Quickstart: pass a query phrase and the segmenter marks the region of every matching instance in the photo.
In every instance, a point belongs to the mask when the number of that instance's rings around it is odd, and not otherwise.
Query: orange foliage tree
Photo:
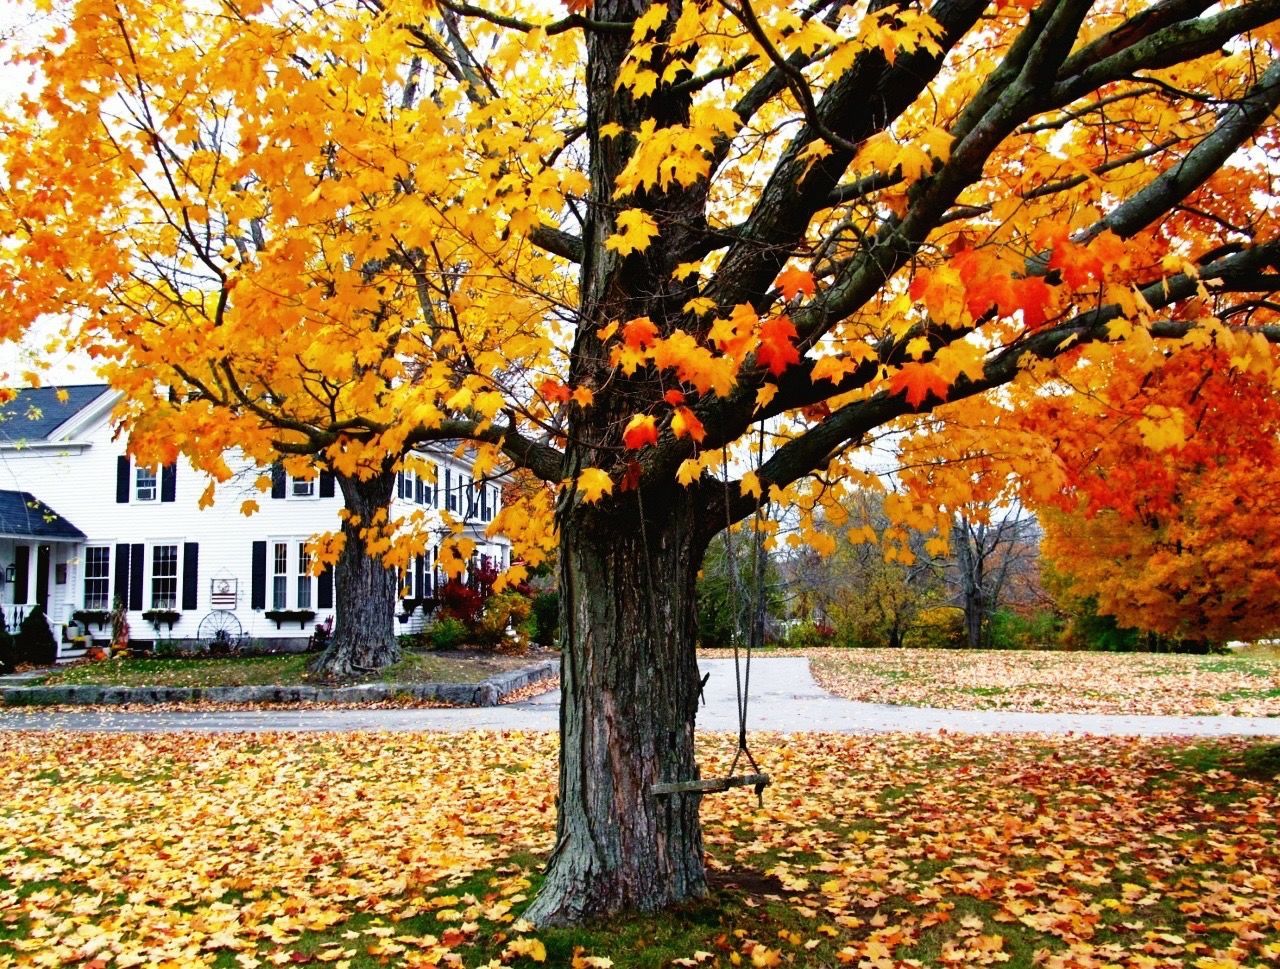
[[[415,441],[469,440],[489,467],[520,466],[557,486],[563,697],[558,843],[529,918],[544,923],[674,903],[707,891],[696,794],[654,795],[653,784],[696,777],[695,575],[710,537],[768,502],[795,500],[804,531],[857,484],[856,446],[875,430],[1010,383],[1035,383],[1095,359],[1078,347],[1118,341],[1134,355],[1214,341],[1242,372],[1271,375],[1267,337],[1280,253],[1270,199],[1280,67],[1274,56],[1280,0],[1136,0],[1009,2],[575,0],[563,15],[517,0],[184,3],[174,0],[67,1],[65,32],[28,56],[37,79],[4,126],[0,319],[11,334],[52,313],[68,316],[137,404],[127,413],[140,440],[168,441],[217,472],[219,447],[325,462],[363,482],[385,473]],[[530,539],[551,525],[548,504],[508,507],[496,527]],[[171,403],[152,403],[155,384],[178,388]],[[396,535],[370,545],[395,555]]]
[[[1070,579],[1072,593],[1095,598],[1100,612],[1115,616],[1122,625],[1185,641],[1214,642],[1270,636],[1280,630],[1280,522],[1273,507],[1280,482],[1280,396],[1270,380],[1232,372],[1231,362],[1219,351],[1178,354],[1150,373],[1119,365],[1090,375],[1095,386],[1085,402],[1066,409],[1064,401],[1042,401],[1025,415],[1064,430],[1057,447],[1068,481],[1058,501],[1044,511],[1045,553],[1056,569]]]

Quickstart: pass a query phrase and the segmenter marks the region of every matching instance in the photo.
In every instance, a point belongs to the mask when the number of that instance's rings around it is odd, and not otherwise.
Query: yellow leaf
[[[261,509],[260,508],[256,500],[248,499],[243,502],[240,508],[242,514],[249,517]]]
[[[752,948],[751,959],[752,966],[758,969],[768,969],[779,966],[782,960],[780,952],[758,944]]]
[[[576,487],[583,494],[583,500],[589,503],[596,503],[603,495],[613,493],[613,483],[608,473],[599,468],[586,468],[579,474]]]
[[[682,461],[677,470],[676,475],[676,480],[686,488],[696,482],[701,476],[702,470],[700,462],[693,458]]]
[[[769,383],[765,383],[759,390],[756,397],[756,401],[755,410],[758,412],[769,404],[777,394],[778,388],[775,384]]]
[[[698,316],[702,316],[716,308],[716,304],[715,300],[709,297],[701,296],[688,300],[683,307],[683,312],[689,313],[693,313]]]
[[[620,213],[617,220],[618,232],[608,237],[605,242],[605,248],[613,250],[624,256],[647,249],[652,239],[658,235],[658,229],[655,221],[649,214],[639,209],[628,209]]]

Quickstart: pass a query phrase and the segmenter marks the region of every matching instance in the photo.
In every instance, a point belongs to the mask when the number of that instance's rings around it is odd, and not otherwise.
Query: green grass
[[[311,657],[307,655],[277,655],[242,658],[123,659],[83,663],[55,671],[41,681],[47,685],[149,686],[180,687],[278,685],[298,685],[320,682],[309,677],[306,667]],[[432,682],[478,682],[500,672],[529,665],[533,661],[527,658],[489,654],[470,656],[409,653],[397,664],[353,682],[419,683]]]

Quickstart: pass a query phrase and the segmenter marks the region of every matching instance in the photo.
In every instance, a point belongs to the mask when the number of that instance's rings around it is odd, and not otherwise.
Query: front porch
[[[58,661],[63,663],[84,655],[88,640],[72,640],[68,628],[73,612],[79,608],[79,574],[85,536],[82,531],[28,492],[0,491],[0,612],[9,631],[15,633],[23,621],[37,605],[42,609],[58,643]]]

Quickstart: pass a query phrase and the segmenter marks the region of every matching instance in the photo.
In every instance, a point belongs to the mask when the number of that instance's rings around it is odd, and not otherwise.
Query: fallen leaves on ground
[[[1259,657],[1134,653],[893,649],[806,650],[815,679],[825,688],[844,698],[868,702],[961,709],[1131,714],[1280,716],[1280,660]]]
[[[515,732],[444,735],[173,735],[4,734],[0,740],[0,945],[0,967],[29,965],[245,967],[333,963],[336,967],[490,965],[657,966],[1014,966],[1226,969],[1272,965],[1280,958],[1280,800],[1274,783],[1241,778],[1230,769],[1242,745],[1206,746],[1121,738],[755,736],[753,752],[774,779],[761,809],[746,790],[704,799],[703,816],[713,884],[727,885],[701,916],[619,920],[601,928],[535,932],[518,918],[554,836],[555,736]],[[704,774],[725,770],[734,743],[720,735],[702,741]],[[678,949],[653,962],[659,935]]]

